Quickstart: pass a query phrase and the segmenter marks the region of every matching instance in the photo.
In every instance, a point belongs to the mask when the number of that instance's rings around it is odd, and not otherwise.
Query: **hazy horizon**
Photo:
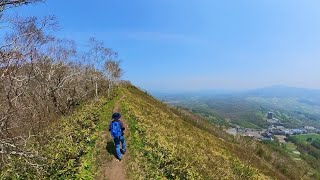
[[[76,7],[72,4],[76,1],[48,0],[44,3],[30,6],[24,6],[10,10],[10,14],[42,16],[54,14],[59,22],[61,28],[58,33],[58,37],[75,39],[80,50],[92,35],[104,41],[108,47],[112,48],[119,53],[125,73],[123,78],[129,80],[134,84],[149,91],[172,91],[183,90],[188,91],[218,89],[252,89],[271,86],[278,84],[297,87],[320,89],[319,59],[320,55],[320,13],[318,9],[320,1],[278,1],[274,0],[268,1],[212,1],[207,0],[199,1],[153,1],[141,0],[124,2],[118,1],[106,1],[98,0],[93,3],[78,3]]]
[[[144,89],[140,87],[143,90],[151,93],[156,95],[157,94],[189,94],[187,93],[194,94],[200,93],[209,94],[226,94],[239,93],[257,90],[263,89],[280,88],[278,87],[283,88],[296,89],[305,90],[316,91],[320,92],[320,89],[314,88],[297,87],[284,85],[271,85],[273,86],[268,86],[252,88],[236,89],[225,89],[221,88],[211,89],[198,89],[192,90],[188,89],[186,90],[182,89],[168,90],[157,90],[159,89],[150,90]]]

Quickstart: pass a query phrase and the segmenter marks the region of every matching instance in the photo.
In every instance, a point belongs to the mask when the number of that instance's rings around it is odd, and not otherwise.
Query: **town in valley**
[[[279,140],[280,143],[286,143],[288,137],[292,135],[309,134],[315,133],[320,134],[320,129],[318,129],[312,126],[306,126],[299,128],[292,129],[284,127],[284,124],[279,119],[275,118],[273,112],[269,112],[267,115],[266,120],[271,125],[266,129],[258,129],[244,128],[237,125],[235,126],[237,127],[227,129],[226,132],[230,134],[235,136],[238,135],[248,137],[252,137],[261,141],[273,141],[275,138]]]

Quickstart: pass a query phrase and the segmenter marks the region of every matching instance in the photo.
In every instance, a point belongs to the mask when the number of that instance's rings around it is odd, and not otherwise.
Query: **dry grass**
[[[243,161],[232,151],[237,148],[230,149],[230,144],[206,130],[197,127],[189,121],[176,114],[168,107],[132,86],[128,86],[121,91],[126,94],[126,98],[123,102],[122,107],[125,113],[126,118],[129,122],[131,132],[131,136],[129,140],[129,145],[131,149],[132,160],[128,166],[130,173],[132,179],[193,179],[271,179],[249,163]]]

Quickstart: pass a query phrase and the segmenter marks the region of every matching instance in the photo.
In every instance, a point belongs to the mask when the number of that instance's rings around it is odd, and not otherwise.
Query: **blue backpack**
[[[122,132],[120,122],[116,121],[113,121],[111,127],[111,134],[113,138],[116,138],[122,136]]]

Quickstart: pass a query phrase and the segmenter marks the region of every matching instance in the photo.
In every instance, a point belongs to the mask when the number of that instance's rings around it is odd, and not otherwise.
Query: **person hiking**
[[[112,121],[109,126],[109,131],[114,141],[114,142],[116,149],[117,158],[121,161],[122,159],[122,154],[125,154],[126,150],[126,142],[124,137],[124,133],[125,127],[123,121],[120,120],[121,116],[121,114],[119,113],[114,113],[112,116]],[[120,141],[122,145],[122,149],[120,149]]]

